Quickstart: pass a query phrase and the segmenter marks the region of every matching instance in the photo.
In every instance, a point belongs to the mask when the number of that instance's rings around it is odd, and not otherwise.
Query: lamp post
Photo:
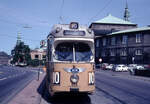
[[[100,69],[101,67],[102,58],[99,58],[100,65]]]

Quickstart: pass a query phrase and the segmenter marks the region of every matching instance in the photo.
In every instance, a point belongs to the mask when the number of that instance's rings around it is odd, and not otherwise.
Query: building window
[[[111,45],[115,45],[116,41],[116,39],[117,38],[113,37],[111,39]]]
[[[127,44],[128,38],[125,34],[122,38],[122,44]]]
[[[97,49],[96,54],[97,59],[99,56],[99,51]]]
[[[102,57],[105,57],[106,55],[106,51],[103,50],[101,54]]]
[[[135,51],[135,55],[142,55],[142,49],[138,49]]]
[[[35,59],[39,59],[39,55],[35,55]]]
[[[96,47],[99,47],[99,40],[96,40]]]
[[[121,49],[120,53],[121,51],[120,55],[123,56],[127,56],[127,51],[125,47],[124,49]]]
[[[142,39],[142,34],[136,34],[136,43],[141,43]]]
[[[115,49],[110,49],[110,56],[115,56]]]
[[[103,46],[106,46],[106,38],[103,38],[102,41]]]
[[[43,54],[42,59],[46,59],[46,55],[44,55]]]

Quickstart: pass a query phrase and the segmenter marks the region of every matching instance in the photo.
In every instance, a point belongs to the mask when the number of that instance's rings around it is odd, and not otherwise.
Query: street
[[[43,97],[40,104],[150,104],[150,95],[149,91],[150,85],[150,79],[147,77],[137,76],[133,76],[129,75],[129,72],[114,72],[106,70],[107,71],[101,70],[97,71],[96,72],[96,89],[95,94],[86,96],[87,95],[58,95],[53,97],[55,98],[50,98],[46,92],[46,90],[44,95],[42,95]]]
[[[94,93],[92,95],[88,95],[68,94],[62,94],[52,97],[51,98],[47,92],[45,85],[45,80],[43,80],[39,87],[35,89],[40,96],[42,97],[38,98],[39,104],[150,104],[150,95],[149,91],[150,85],[150,79],[149,77],[137,76],[132,76],[127,72],[115,72],[108,70],[102,70],[96,69],[95,74],[96,85],[96,89]],[[33,79],[37,80],[37,73],[29,68],[25,68],[13,67],[3,66],[5,67],[0,67],[0,103],[3,104],[7,104],[13,98],[30,83]],[[29,102],[26,100],[25,99],[26,102],[23,103]]]
[[[0,104],[6,104],[18,93],[32,81],[35,77],[35,72],[31,71],[28,69],[16,67],[5,66],[1,66],[0,69]]]

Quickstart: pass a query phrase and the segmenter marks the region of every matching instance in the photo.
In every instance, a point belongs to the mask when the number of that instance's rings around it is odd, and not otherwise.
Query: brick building
[[[38,48],[33,50],[32,49],[30,53],[31,57],[32,60],[36,59],[40,60],[44,60],[45,62],[46,58],[46,47],[44,48]]]

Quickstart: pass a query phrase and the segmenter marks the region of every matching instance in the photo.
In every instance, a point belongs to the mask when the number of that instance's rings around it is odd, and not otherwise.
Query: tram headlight
[[[53,83],[56,84],[60,84],[60,72],[53,72]]]
[[[56,33],[59,33],[61,30],[61,28],[59,27],[56,28]]]
[[[73,84],[77,84],[77,83],[79,80],[79,76],[75,74],[73,74],[72,76],[71,74],[70,80]]]
[[[89,27],[87,30],[89,33],[90,35],[92,32],[92,31]]]
[[[93,85],[95,81],[94,74],[94,72],[89,72],[89,85]]]

